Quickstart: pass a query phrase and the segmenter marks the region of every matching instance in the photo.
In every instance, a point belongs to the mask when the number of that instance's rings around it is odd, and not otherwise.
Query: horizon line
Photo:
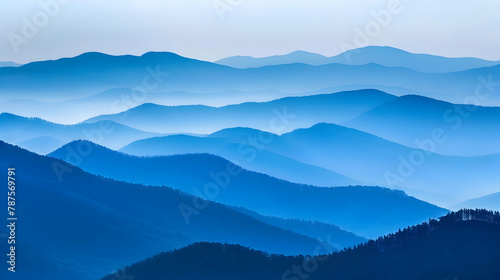
[[[469,58],[492,62],[500,62],[500,60],[493,60],[487,59],[471,56],[446,56],[434,54],[426,53],[412,52],[399,48],[391,46],[385,45],[369,45],[361,47],[349,49],[341,52],[337,54],[330,56],[321,53],[304,50],[296,50],[291,52],[281,53],[263,56],[257,56],[245,55],[243,54],[227,56],[213,60],[206,60],[198,58],[183,55],[172,51],[164,50],[152,50],[144,52],[140,54],[123,53],[117,54],[108,53],[99,51],[95,51],[91,50],[72,56],[65,56],[56,58],[41,60],[35,60],[24,63],[19,62],[11,60],[0,61],[0,63],[13,63],[18,64],[21,66],[36,62],[52,61],[56,61],[61,59],[65,59],[74,58],[85,54],[92,53],[97,53],[115,57],[122,56],[131,56],[140,57],[146,54],[151,53],[172,53],[182,57],[213,63],[227,58],[236,57],[248,57],[254,59],[259,59],[278,56],[284,56],[289,55],[293,53],[299,52],[303,52],[322,56],[326,58],[336,57],[350,51],[357,50],[374,47],[385,48],[389,48],[405,52],[410,54],[417,55],[426,55],[445,58],[454,59],[467,59]]]

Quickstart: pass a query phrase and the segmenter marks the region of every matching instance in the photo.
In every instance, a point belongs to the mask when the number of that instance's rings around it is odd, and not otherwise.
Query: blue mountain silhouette
[[[60,144],[79,139],[91,140],[116,149],[120,148],[133,141],[159,135],[160,134],[147,132],[131,128],[121,124],[109,121],[101,121],[93,123],[89,123],[72,125],[64,125],[53,123],[37,118],[27,118],[2,112],[0,115],[0,139],[7,142],[19,145],[30,150],[41,154],[45,154],[61,146]]]
[[[318,221],[337,225],[344,229],[363,236],[372,237],[379,236],[410,224],[415,224],[433,216],[438,216],[448,211],[408,196],[404,192],[376,187],[342,187],[326,188],[295,184],[258,173],[245,170],[222,158],[207,154],[196,154],[143,158],[126,155],[88,142],[74,141],[49,155],[73,163],[71,151],[78,150],[78,146],[86,146],[92,151],[81,160],[74,163],[88,172],[123,181],[161,186],[166,185],[196,195],[201,195],[217,202],[246,208],[264,215]],[[238,170],[237,174],[230,170]]]
[[[16,63],[9,61],[3,61],[5,62],[0,62],[0,67],[17,67],[23,65],[21,64]]]
[[[467,208],[474,209],[484,208],[489,209],[495,211],[500,211],[500,192],[497,192],[492,194],[472,199],[463,202],[452,207],[455,209]]]
[[[356,235],[350,232],[341,229],[335,225],[314,221],[294,219],[286,219],[270,216],[265,216],[241,207],[230,207],[233,209],[240,212],[271,225],[272,225],[308,236],[314,238],[327,238],[322,241],[328,244],[334,248],[346,248],[358,245],[367,241],[367,239]]]
[[[321,123],[306,129],[300,129],[278,136],[269,137],[268,133],[241,128],[227,129],[207,137],[179,136],[170,136],[139,140],[128,145],[120,151],[140,156],[169,155],[183,153],[197,153],[206,152],[220,155],[237,162],[252,170],[258,170],[263,173],[272,174],[281,178],[290,178],[298,182],[307,182],[307,173],[305,178],[282,173],[279,168],[269,167],[275,162],[283,162],[276,155],[312,166],[332,171],[365,183],[364,184],[397,187],[420,199],[445,207],[456,204],[464,200],[499,191],[496,183],[500,178],[496,168],[500,163],[500,155],[477,156],[473,157],[446,156],[401,145],[362,131],[332,124]],[[314,179],[323,186],[328,185],[329,179],[325,174]],[[268,141],[251,143],[250,139],[259,139],[259,133]],[[294,169],[289,169],[290,173],[301,173],[301,168],[295,165]],[[235,144],[228,146],[228,141]],[[317,174],[322,174],[316,169]]]
[[[269,89],[292,93],[306,92],[331,87],[351,85],[355,84],[359,86],[375,85],[400,87],[426,94],[430,97],[457,103],[461,103],[474,92],[479,84],[478,77],[498,76],[500,66],[489,66],[476,69],[445,73],[423,73],[403,67],[390,67],[372,63],[360,65],[348,65],[336,63],[314,66],[299,63],[248,69],[237,69],[213,63],[186,58],[170,53],[153,52],[139,56],[114,56],[97,53],[86,53],[73,58],[66,58],[53,61],[34,62],[18,67],[0,67],[0,89],[3,99],[30,99],[46,101],[58,101],[86,97],[93,95],[111,88],[128,88],[145,87],[158,91],[214,92],[229,90],[242,90],[247,91]],[[493,95],[486,100],[479,100],[480,104],[500,104],[500,97]],[[149,83],[144,85],[145,78]]]
[[[318,66],[326,64],[337,63],[351,65],[362,65],[372,63],[390,67],[403,67],[426,73],[439,73],[463,71],[475,68],[487,67],[500,64],[500,61],[491,61],[474,58],[450,58],[425,54],[417,54],[404,51],[396,48],[384,46],[369,46],[351,50],[332,57],[328,57],[313,53],[302,51],[297,51],[289,54],[258,58],[246,56],[237,56],[225,58],[215,62],[218,64],[239,68],[256,68],[273,65],[300,63]]]
[[[304,256],[289,257],[272,255],[231,244],[198,243],[178,250],[153,256],[138,263],[129,266],[120,271],[141,279],[159,280],[168,278],[173,280],[210,279],[238,279],[243,280],[260,279],[264,280],[283,279],[314,279],[318,280],[335,279],[383,279],[387,280],[410,279],[497,279],[500,275],[496,265],[500,256],[500,223],[499,214],[483,210],[469,210],[465,209],[419,225],[413,226],[346,251],[338,253],[327,254],[327,250],[320,248],[323,255],[315,258]],[[112,280],[114,275],[108,275],[101,280]],[[463,252],[474,253],[473,258]]]
[[[247,102],[264,102],[288,96],[289,94],[270,89],[251,91],[228,90],[220,92],[200,93],[182,91],[160,92],[141,92],[128,88],[113,88],[88,97],[74,99],[55,102],[40,101],[29,99],[11,99],[0,102],[0,111],[3,112],[30,117],[38,117],[52,122],[68,124],[77,123],[99,115],[106,114],[118,113],[139,105],[146,103],[152,103],[171,106],[188,105],[199,105],[216,106],[216,107]],[[30,111],[25,109],[30,107]]]
[[[300,63],[312,65],[318,65],[327,64],[327,57],[322,55],[304,51],[297,51],[284,55],[278,55],[266,57],[258,58],[253,57],[249,56],[237,56],[229,57],[216,61],[215,63],[236,68],[257,68],[266,66],[288,64]]]
[[[209,153],[223,157],[242,166],[243,168],[265,174],[292,182],[304,184],[310,184],[320,186],[339,186],[356,185],[361,184],[361,182],[327,169],[304,163],[294,160],[286,156],[280,155],[261,148],[255,148],[249,143],[250,139],[258,139],[259,135],[271,135],[258,130],[253,134],[245,134],[240,137],[236,136],[218,137],[214,136],[222,134],[226,131],[238,131],[242,133],[249,130],[244,128],[229,129],[213,134],[208,137],[200,137],[184,135],[174,135],[167,137],[161,137],[145,139],[141,141],[134,142],[119,150],[128,154],[142,156],[171,155],[193,153]]]
[[[154,104],[144,104],[121,113],[109,115],[103,115],[92,118],[84,122],[94,122],[102,120],[110,120],[143,130],[164,133],[181,133],[185,132],[206,134],[215,132],[222,129],[234,127],[250,127],[280,133],[291,131],[297,128],[308,127],[320,122],[330,122],[337,123],[346,121],[358,116],[381,104],[393,100],[395,96],[375,90],[360,90],[358,91],[346,92],[298,97],[289,97],[262,103],[246,103],[221,107],[212,107],[196,105],[190,106],[162,106]]]
[[[408,95],[399,97],[376,107],[357,117],[343,124],[410,147],[421,148],[429,145],[417,144],[424,142],[425,139],[432,139],[435,130],[441,130],[447,139],[442,143],[436,143],[430,147],[433,151],[441,154],[463,156],[472,156],[496,154],[500,153],[500,108],[453,104],[415,95]]]
[[[312,254],[318,242],[314,239],[269,225],[218,203],[213,202],[206,204],[203,200],[167,187],[153,187],[116,181],[87,173],[78,168],[58,159],[38,155],[0,141],[0,169],[16,168],[17,200],[16,208],[17,215],[22,218],[17,227],[17,240],[23,240],[16,245],[18,254],[17,263],[32,264],[41,270],[19,269],[14,279],[94,279],[98,276],[108,273],[113,269],[163,251],[182,247],[197,241],[209,241],[237,243],[271,252],[289,254]],[[193,200],[205,206],[198,214],[191,216],[188,225],[179,210],[180,205],[193,205]],[[7,242],[1,242],[0,247],[3,251],[7,251]],[[1,217],[5,220],[8,211],[2,211]],[[3,192],[0,197],[6,201],[7,192]],[[440,213],[442,209],[430,208]]]

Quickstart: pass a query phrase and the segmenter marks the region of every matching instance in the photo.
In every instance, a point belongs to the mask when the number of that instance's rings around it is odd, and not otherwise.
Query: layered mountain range
[[[496,279],[498,216],[500,201],[500,95],[500,62],[469,58],[448,58],[424,54],[414,54],[390,47],[364,47],[331,57],[301,51],[266,58],[231,57],[211,63],[166,52],[150,52],[140,56],[87,53],[74,57],[16,65],[12,63],[0,63],[0,170],[15,169],[18,228],[18,262],[23,265],[13,279],[154,279],[302,279],[364,279],[375,274],[388,279],[448,279],[473,277],[471,271],[481,271],[483,279]],[[324,259],[306,278],[292,267],[313,261]],[[390,274],[389,265],[404,260],[408,260]],[[4,228],[0,233],[0,248],[7,250],[8,242],[2,242]],[[474,260],[465,257],[482,253]],[[6,192],[0,198],[7,202]],[[487,210],[459,210],[467,208]]]

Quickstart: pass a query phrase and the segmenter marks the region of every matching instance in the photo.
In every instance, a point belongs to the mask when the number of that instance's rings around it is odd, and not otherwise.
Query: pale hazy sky
[[[346,47],[360,47],[368,45],[387,45],[418,53],[426,53],[454,57],[472,56],[492,60],[500,60],[500,0],[390,0],[386,1],[364,0],[162,0],[58,0],[1,0],[0,5],[0,61],[14,61],[19,63],[73,56],[90,51],[97,51],[112,54],[130,54],[139,55],[149,51],[170,51],[189,57],[212,61],[228,56],[239,55],[264,56],[288,53],[297,50],[304,50],[330,56],[338,54]],[[375,23],[374,13],[389,14],[391,18]],[[355,40],[362,37],[358,31],[368,29],[363,40]],[[390,1],[395,1],[393,10],[387,8]]]

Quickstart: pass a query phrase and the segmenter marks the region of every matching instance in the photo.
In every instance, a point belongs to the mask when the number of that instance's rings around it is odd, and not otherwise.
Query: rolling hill
[[[200,93],[180,91],[166,92],[144,92],[135,90],[128,88],[113,88],[88,97],[54,102],[47,102],[28,99],[15,99],[0,101],[0,112],[4,112],[29,117],[38,117],[53,122],[65,124],[74,124],[99,115],[118,113],[146,103],[153,103],[161,105],[175,106],[186,105],[203,105],[216,107],[247,102],[264,102],[288,96],[288,94],[269,89],[268,90],[248,91],[229,90],[221,92]],[[30,107],[30,111],[25,109]]]
[[[416,71],[427,73],[441,73],[462,71],[477,68],[493,66],[500,64],[500,61],[490,61],[474,58],[450,58],[431,55],[410,53],[393,47],[371,46],[354,49],[332,57],[327,57],[312,53],[301,51],[297,51],[289,54],[258,58],[243,56],[228,57],[215,62],[218,64],[238,68],[255,68],[273,65],[300,63],[312,65],[322,65],[336,63],[350,65],[362,65],[372,63],[390,67],[402,67],[409,68]]]
[[[467,106],[449,103],[414,95],[408,95],[399,97],[380,105],[365,113],[343,124],[381,137],[385,139],[411,147],[424,149],[428,146],[432,151],[440,154],[462,156],[474,156],[500,154],[500,107]],[[436,130],[441,131],[443,141],[437,142],[433,140],[434,144],[417,144],[431,141]]]
[[[9,61],[4,61],[0,62],[0,67],[17,67],[23,65],[21,64],[16,63]]]
[[[278,55],[266,57],[257,58],[249,56],[236,56],[224,58],[214,62],[215,63],[235,68],[245,69],[246,68],[261,68],[259,67],[278,65],[299,63],[313,65],[320,65],[327,64],[327,57],[322,55],[317,54],[304,51],[297,51],[284,55]]]
[[[474,92],[483,80],[491,80],[500,72],[500,66],[496,65],[450,73],[422,73],[408,68],[383,66],[375,63],[360,65],[348,65],[336,63],[314,66],[299,63],[247,69],[237,69],[212,63],[182,57],[172,53],[149,52],[141,56],[113,56],[100,53],[86,53],[76,57],[49,61],[34,62],[18,67],[0,67],[0,87],[1,101],[12,99],[31,99],[41,101],[59,101],[87,97],[112,88],[128,88],[145,89],[149,91],[159,91],[216,92],[230,90],[250,91],[268,89],[272,89],[291,94],[311,91],[331,87],[351,85],[355,84],[359,87],[370,85],[401,87],[438,99],[456,103],[461,103]],[[500,98],[492,93],[489,98],[477,100],[482,105],[500,105]],[[495,82],[489,82],[490,91]]]
[[[454,209],[467,208],[475,209],[476,208],[484,208],[495,211],[500,211],[500,192],[490,194],[482,197],[476,198],[471,199],[463,202],[457,205],[453,206]]]
[[[224,204],[242,207],[264,215],[324,222],[333,224],[362,236],[375,237],[393,231],[410,224],[415,224],[430,217],[439,216],[447,212],[446,210],[408,196],[404,192],[376,187],[341,187],[327,188],[296,184],[244,169],[222,158],[207,154],[195,154],[144,158],[126,155],[88,142],[75,141],[50,154],[50,156],[71,162],[72,157],[69,151],[82,150],[91,150],[77,165],[88,172],[123,181],[159,186],[165,185]]]
[[[337,279],[384,279],[388,280],[405,279],[415,280],[420,279],[498,279],[500,275],[498,264],[500,257],[500,221],[499,214],[480,210],[474,211],[464,210],[442,217],[439,221],[433,220],[378,239],[372,240],[361,246],[338,253],[327,255],[328,250],[318,245],[319,250],[324,255],[313,257],[306,256],[288,257],[268,254],[237,245],[205,243],[198,243],[172,252],[159,254],[120,270],[121,275],[127,275],[138,280],[146,279],[150,280],[163,279],[181,280],[200,279],[238,280],[255,279],[309,279],[314,280]],[[113,279],[113,275],[107,275],[103,280]]]
[[[454,156],[484,156],[500,153],[500,109],[496,107],[471,106],[449,103],[414,95],[408,95],[397,97],[374,90],[361,90],[348,92],[281,99],[263,103],[247,103],[216,108],[201,106],[189,106],[171,107],[146,104],[119,114],[98,116],[87,121],[92,122],[103,120],[110,120],[139,129],[164,133],[181,133],[185,132],[206,134],[227,128],[243,126],[250,127],[279,134],[301,128],[309,127],[322,122],[340,124],[360,130],[409,147],[427,150],[440,154]],[[434,140],[436,131],[440,132],[442,140]],[[276,118],[284,115],[283,120]]]
[[[299,129],[283,135],[266,145],[266,149],[272,152],[283,155],[307,164],[311,164],[338,172],[352,178],[380,185],[393,185],[410,188],[463,200],[482,194],[486,195],[496,191],[498,187],[496,183],[500,179],[495,167],[500,165],[500,155],[472,157],[445,156],[410,148],[397,144],[364,132],[331,124],[319,124],[307,129]],[[443,206],[450,202],[433,200],[428,200]]]
[[[4,94],[3,99],[31,99],[41,101],[60,101],[87,97],[112,88],[131,88],[140,87],[158,90],[167,88],[165,84],[168,77],[168,86],[174,90],[191,90],[185,87],[187,83],[187,77],[198,76],[204,73],[222,74],[230,68],[203,61],[185,58],[169,52],[150,52],[140,56],[125,55],[121,56],[115,56],[94,52],[88,52],[75,57],[55,60],[32,62],[16,68],[0,68],[0,80],[2,85],[0,91]],[[196,87],[197,90],[204,87]]]
[[[289,97],[268,102],[258,103],[247,103],[225,106],[219,108],[204,106],[162,106],[154,104],[144,104],[118,114],[104,115],[89,119],[84,123],[110,120],[143,130],[161,133],[196,133],[203,134],[212,133],[222,129],[234,127],[250,127],[279,134],[299,128],[311,126],[319,122],[331,122],[335,123],[347,121],[362,114],[379,105],[394,99],[395,96],[375,90],[361,90],[348,92],[299,97]]]
[[[428,73],[444,73],[464,71],[472,69],[495,66],[500,64],[500,61],[491,61],[470,57],[451,58],[427,54],[419,54],[407,52],[403,50],[386,46],[369,46],[361,48],[347,51],[339,55],[328,58],[327,63],[338,63],[352,65],[361,65],[370,63],[374,63],[389,67],[405,67],[419,72]]]
[[[293,173],[300,173],[301,169],[289,169],[292,174],[285,174],[277,168],[268,167],[282,163],[276,155],[314,167],[332,171],[368,184],[384,186],[395,186],[420,199],[445,207],[482,195],[486,195],[498,191],[497,183],[500,178],[495,166],[500,166],[500,157],[496,155],[471,157],[445,156],[404,146],[361,131],[332,124],[320,123],[309,128],[296,130],[279,136],[253,130],[237,128],[223,130],[206,137],[172,136],[139,140],[124,147],[121,151],[138,156],[168,155],[182,153],[198,153],[205,152],[217,154],[243,165],[248,169],[272,173],[276,176],[306,183],[314,181],[317,185],[328,186],[330,181],[329,177],[322,176],[311,179],[292,175]],[[230,150],[226,144],[228,141],[236,144]],[[294,168],[301,168],[296,164]]]
[[[167,187],[154,187],[115,181],[90,174],[57,159],[38,155],[0,141],[0,168],[5,171],[9,168],[15,168],[16,195],[16,214],[19,219],[16,229],[18,242],[17,247],[17,264],[32,264],[41,270],[19,268],[15,276],[9,275],[8,279],[49,279],[94,279],[124,265],[163,251],[183,247],[193,242],[208,241],[237,243],[267,251],[287,254],[312,253],[317,242],[312,238],[281,229],[262,222],[217,203],[205,201]],[[194,205],[204,205],[187,221],[179,208],[184,205]],[[7,242],[1,242],[0,249],[7,253]],[[7,191],[0,194],[2,200],[7,200]],[[0,217],[5,220],[8,211],[2,211]],[[5,273],[9,273],[6,269],[1,271],[2,279]]]
[[[217,155],[236,163],[246,169],[269,175],[281,179],[296,183],[316,185],[317,186],[336,186],[359,185],[361,182],[327,169],[304,163],[294,160],[288,157],[271,152],[265,149],[265,142],[261,143],[257,140],[259,136],[267,141],[276,135],[256,130],[241,128],[234,128],[217,132],[206,137],[200,137],[184,135],[174,135],[166,137],[156,137],[134,142],[118,150],[127,154],[139,156],[167,156],[180,154],[199,153],[207,153]],[[223,136],[224,131],[233,132],[238,131],[243,134],[234,137],[229,135]],[[256,142],[259,148],[252,146]]]
[[[328,243],[333,248],[340,248],[342,249],[361,244],[367,241],[365,237],[358,236],[352,233],[341,229],[335,225],[315,221],[311,221],[294,219],[285,219],[277,217],[267,216],[261,215],[255,212],[239,207],[231,207],[231,208],[244,214],[271,225],[298,233],[316,239],[322,239],[322,242]]]
[[[22,147],[41,154],[45,154],[61,146],[61,143],[67,143],[74,140],[83,139],[93,141],[114,149],[120,148],[134,141],[160,135],[156,133],[146,132],[131,128],[121,124],[109,121],[99,121],[94,123],[90,123],[71,125],[64,125],[53,123],[37,118],[28,118],[6,113],[0,114],[0,139],[7,142],[19,145]]]

